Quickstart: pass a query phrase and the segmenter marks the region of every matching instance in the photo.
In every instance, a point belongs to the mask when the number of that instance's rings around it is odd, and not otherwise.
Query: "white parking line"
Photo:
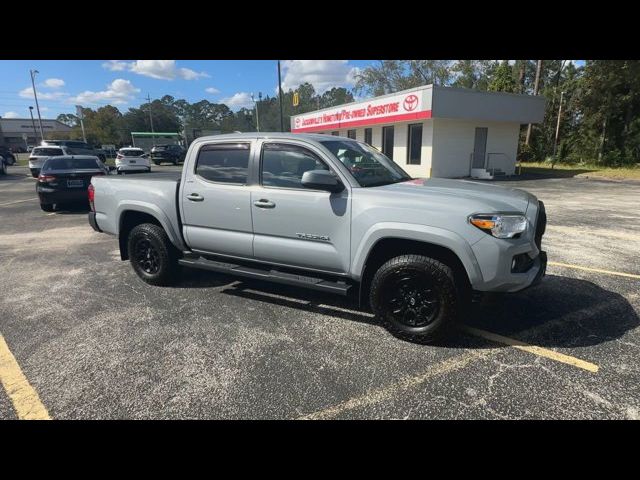
[[[4,203],[0,204],[0,207],[5,206],[13,205],[14,204],[26,202],[31,201],[38,200],[38,198],[30,198],[32,199],[19,200],[11,202]]]

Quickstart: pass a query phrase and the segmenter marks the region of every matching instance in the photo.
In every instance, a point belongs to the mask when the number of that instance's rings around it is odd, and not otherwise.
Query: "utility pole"
[[[255,100],[253,93],[251,95],[252,100],[254,103],[255,112],[256,118],[256,124],[257,132],[260,132],[259,119],[258,104]],[[257,101],[261,101],[262,95],[260,91],[258,95],[259,100]]]
[[[539,89],[539,83],[541,74],[542,66],[542,60],[537,60],[537,64],[534,85],[534,95],[538,95]],[[532,132],[532,124],[528,124],[527,132],[525,141],[525,145],[529,145]]]
[[[37,144],[37,133],[34,119],[33,114],[33,106],[29,106],[29,108],[32,124],[34,132],[34,136],[36,144]]]
[[[83,140],[86,144],[86,138],[85,129],[83,121],[84,114],[82,108],[82,106],[78,105],[76,105],[76,112],[78,119],[79,117],[82,132],[83,136]]]
[[[282,90],[281,73],[281,69],[280,60],[278,60],[278,78],[279,96],[280,116],[280,120],[281,132],[284,132],[283,105],[283,94]]]
[[[152,135],[152,141],[154,148],[155,146],[155,135],[153,122],[151,104],[151,100],[149,95],[148,93],[147,98],[147,99],[149,107],[149,111],[150,123]]]
[[[558,143],[559,135],[560,124],[561,122],[562,108],[563,96],[564,92],[562,90],[561,92],[560,101],[558,113],[557,124],[556,128],[554,145],[553,154],[553,162],[555,165],[557,147]]]
[[[31,79],[32,83],[33,91],[36,105],[39,122],[40,131],[41,135],[41,138],[44,142],[44,136],[41,116],[37,96],[34,78],[36,77],[34,76],[40,72],[37,70],[30,70]]]

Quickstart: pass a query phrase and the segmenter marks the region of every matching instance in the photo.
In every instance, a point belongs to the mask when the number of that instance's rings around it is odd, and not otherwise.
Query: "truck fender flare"
[[[460,260],[466,271],[472,285],[478,282],[482,282],[482,275],[479,264],[469,243],[462,237],[455,232],[437,227],[415,224],[392,222],[382,222],[374,225],[364,234],[360,243],[355,250],[353,257],[351,272],[354,279],[361,280],[368,257],[378,241],[389,238],[416,241],[437,245],[451,250]]]
[[[135,211],[148,214],[156,219],[160,224],[175,247],[183,252],[186,248],[180,236],[174,229],[169,219],[161,209],[155,205],[145,202],[130,200],[128,201],[119,203],[117,208],[118,228],[118,235],[119,235],[122,222],[123,214],[128,211]]]

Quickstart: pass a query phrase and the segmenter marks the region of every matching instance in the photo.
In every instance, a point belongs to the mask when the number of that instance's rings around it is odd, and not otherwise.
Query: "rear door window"
[[[206,180],[214,182],[237,184],[243,185],[247,182],[250,153],[250,143],[231,143],[229,144],[216,144],[204,145],[199,151],[195,169],[195,174]]]
[[[59,156],[64,155],[63,151],[59,148],[34,148],[32,151],[32,155],[35,156]]]

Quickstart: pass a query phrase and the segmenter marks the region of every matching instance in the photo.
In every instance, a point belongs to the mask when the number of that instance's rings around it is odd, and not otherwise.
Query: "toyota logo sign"
[[[416,95],[412,94],[413,95],[408,95],[405,99],[403,103],[403,106],[406,111],[412,111],[416,109],[418,105],[418,98]]]
[[[300,125],[300,121],[301,122],[300,118],[296,118],[295,121],[295,125],[297,129]]]

